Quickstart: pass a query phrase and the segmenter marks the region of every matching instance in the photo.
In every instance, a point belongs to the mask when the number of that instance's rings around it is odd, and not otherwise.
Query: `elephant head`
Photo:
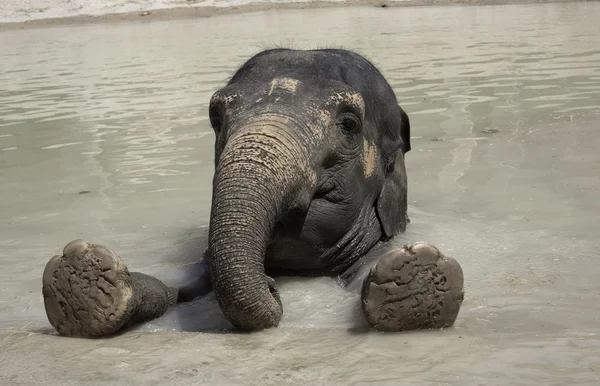
[[[212,96],[208,113],[215,133],[215,168],[209,237],[208,263],[215,294],[223,313],[234,326],[243,330],[256,330],[279,325],[283,310],[274,281],[267,273],[274,272],[336,275],[344,272],[378,242],[392,237],[406,228],[407,184],[403,155],[410,150],[410,128],[408,116],[398,105],[392,89],[376,68],[362,56],[346,50],[299,50],[277,49],[265,51],[251,58],[238,70],[226,85]]]

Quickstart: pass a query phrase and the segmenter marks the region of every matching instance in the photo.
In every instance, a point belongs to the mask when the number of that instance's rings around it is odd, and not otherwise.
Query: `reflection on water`
[[[597,130],[600,123],[600,2],[550,5],[382,9],[356,8],[259,13],[183,21],[16,31],[0,34],[0,195],[1,360],[3,381],[66,383],[118,382],[134,375],[138,383],[277,384],[523,384],[597,384],[600,370],[598,255],[600,140]],[[286,314],[280,328],[251,335],[199,333],[227,327],[212,296],[177,308],[161,318],[115,339],[93,341],[50,337],[40,292],[42,268],[70,240],[78,237],[112,246],[131,268],[158,276],[174,286],[193,278],[197,260],[205,247],[213,166],[213,135],[206,116],[209,97],[242,61],[266,45],[293,43],[299,49],[327,45],[356,49],[373,60],[386,75],[411,118],[413,151],[408,155],[411,226],[395,243],[428,240],[459,260],[465,271],[467,296],[455,329],[391,335],[364,331],[358,301],[358,282],[345,291],[329,279],[279,279]],[[73,360],[87,364],[72,369]]]

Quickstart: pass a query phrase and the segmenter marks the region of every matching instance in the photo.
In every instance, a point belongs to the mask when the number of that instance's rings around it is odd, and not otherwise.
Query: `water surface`
[[[598,384],[600,376],[599,240],[600,140],[600,2],[519,6],[391,8],[353,8],[254,13],[195,20],[13,31],[0,34],[0,330],[0,384],[181,384],[276,385],[290,384],[365,385],[533,385]],[[214,138],[206,112],[210,96],[244,60],[262,48],[279,44],[303,48],[338,46],[355,49],[372,59],[391,83],[412,121],[412,150],[407,156],[411,226],[394,243],[428,241],[459,260],[465,272],[466,299],[454,329],[396,334],[366,333],[358,304],[358,284],[342,290],[332,279],[279,279],[285,313],[281,327],[249,335],[213,332],[227,326],[212,296],[172,310],[165,316],[121,336],[97,341],[56,337],[46,319],[41,294],[41,275],[45,262],[76,237],[111,246],[132,269],[156,275],[171,285],[180,285],[194,276],[197,260],[205,247],[210,202]]]

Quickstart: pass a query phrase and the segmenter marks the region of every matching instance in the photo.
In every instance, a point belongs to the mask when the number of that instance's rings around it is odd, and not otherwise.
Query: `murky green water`
[[[155,384],[500,385],[594,385],[600,383],[600,268],[600,199],[600,2],[549,5],[380,9],[357,8],[258,13],[185,21],[13,31],[0,34],[0,384]],[[212,297],[173,310],[164,317],[121,336],[100,341],[56,337],[45,318],[41,294],[41,274],[46,261],[74,237],[105,244],[119,252],[131,269],[153,274],[176,286],[193,277],[194,261],[205,247],[211,189],[213,136],[206,113],[210,96],[241,62],[261,48],[278,44],[298,47],[341,46],[363,52],[377,64],[393,86],[412,123],[413,150],[407,157],[412,225],[396,242],[429,241],[460,261],[465,272],[467,296],[454,329],[400,334],[365,333],[358,306],[358,289],[342,290],[330,279],[279,279],[286,316],[280,328],[249,335],[203,333],[226,325]]]

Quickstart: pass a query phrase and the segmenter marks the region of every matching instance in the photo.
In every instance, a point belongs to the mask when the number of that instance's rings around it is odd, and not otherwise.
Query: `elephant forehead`
[[[225,92],[221,90],[216,92],[211,99],[211,103],[215,103],[218,102],[222,103],[226,106],[227,106],[236,99],[243,96],[243,91],[238,90],[233,92]]]
[[[268,95],[271,95],[275,91],[282,91],[291,94],[295,94],[297,90],[300,81],[297,79],[289,77],[277,77],[270,82]]]
[[[370,177],[375,170],[377,157],[377,149],[375,145],[367,140],[368,139],[363,139],[363,150],[362,157],[363,169],[365,177]]]
[[[328,104],[338,104],[344,102],[356,106],[360,111],[364,113],[365,107],[365,103],[362,95],[356,92],[348,91],[342,91],[344,92],[339,92],[332,94],[329,98]]]

